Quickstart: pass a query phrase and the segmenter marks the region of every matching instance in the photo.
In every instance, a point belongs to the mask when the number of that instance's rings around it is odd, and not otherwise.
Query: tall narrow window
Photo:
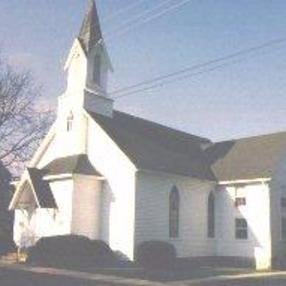
[[[282,197],[281,200],[281,229],[281,238],[282,240],[286,240],[286,197]]]
[[[66,126],[67,132],[71,131],[73,126],[73,121],[74,117],[72,112],[70,112],[67,118]]]
[[[285,242],[286,238],[286,217],[283,217],[282,215],[281,222],[281,236],[282,240],[284,240]]]
[[[179,193],[178,189],[174,186],[171,191],[169,197],[169,235],[171,238],[175,238],[179,236],[179,208],[180,202]]]
[[[208,197],[208,237],[210,238],[214,238],[215,236],[215,197],[213,193],[214,192],[210,192],[209,196]]]
[[[235,235],[236,239],[247,239],[248,237],[248,225],[246,220],[241,218],[236,218],[235,221]]]
[[[96,55],[94,58],[93,75],[93,81],[98,85],[100,85],[101,79],[101,59],[99,55]]]

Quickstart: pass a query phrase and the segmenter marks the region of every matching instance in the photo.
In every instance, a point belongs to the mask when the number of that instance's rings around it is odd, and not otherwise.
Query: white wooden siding
[[[237,256],[253,258],[259,253],[270,257],[271,253],[270,213],[270,202],[268,185],[264,183],[257,183],[241,186],[229,186],[221,187],[221,190],[217,192],[217,223],[217,231],[218,236],[217,243],[217,248],[216,252],[218,256]],[[248,239],[235,239],[235,218],[245,218],[248,224]],[[236,193],[238,197],[246,197],[246,205],[244,206],[235,207],[235,201]]]
[[[153,240],[161,240],[169,242],[175,245],[177,252],[180,257],[215,256],[215,239],[209,239],[207,236],[207,206],[208,196],[210,192],[214,187],[212,183],[208,182],[202,182],[198,180],[174,175],[158,174],[150,172],[145,172],[141,171],[137,173],[136,206],[136,213],[135,242],[137,245],[144,241]],[[180,203],[179,234],[179,238],[169,238],[169,193],[175,184],[180,192]]]
[[[131,259],[133,259],[134,233],[135,191],[135,167],[125,155],[104,131],[95,121],[90,120],[88,132],[88,156],[91,162],[95,167],[105,178],[102,191],[101,214],[101,227],[100,225],[101,238],[107,242],[115,250],[120,251]]]
[[[71,231],[73,234],[82,235],[86,236],[92,239],[99,239],[100,208],[101,192],[101,181],[99,181],[95,178],[91,176],[75,175],[74,178],[74,191],[72,211],[72,227]]]

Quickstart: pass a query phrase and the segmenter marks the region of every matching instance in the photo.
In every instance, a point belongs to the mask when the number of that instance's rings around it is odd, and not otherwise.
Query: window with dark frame
[[[246,205],[246,198],[244,197],[236,197],[235,200],[235,207],[243,206]]]
[[[95,55],[94,59],[93,74],[93,81],[98,85],[100,85],[101,81],[101,59],[100,55]]]
[[[286,197],[282,197],[281,200],[281,207],[282,211],[286,212]]]
[[[286,240],[286,197],[282,197],[280,202],[281,208],[281,238],[282,240]]]
[[[248,225],[246,220],[242,218],[236,218],[235,221],[235,238],[238,239],[248,239]]]
[[[73,121],[74,117],[72,112],[71,111],[68,117],[67,116],[66,128],[67,132],[70,132],[72,130],[73,126]]]
[[[215,236],[215,197],[213,193],[214,192],[210,192],[209,196],[208,197],[208,237],[210,238],[214,238]]]
[[[281,222],[281,238],[282,240],[286,240],[286,217],[283,217],[282,215]]]
[[[179,235],[179,209],[180,201],[179,192],[176,186],[174,186],[171,191],[169,197],[169,237],[172,238],[177,238]]]

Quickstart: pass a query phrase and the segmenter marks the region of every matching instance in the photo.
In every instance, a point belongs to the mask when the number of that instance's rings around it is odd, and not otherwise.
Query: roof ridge
[[[231,142],[235,142],[239,141],[252,139],[266,137],[271,136],[280,135],[284,133],[286,134],[286,130],[284,131],[280,131],[274,132],[263,134],[254,135],[246,137],[237,138],[227,139],[229,140],[217,141],[213,143],[215,144]]]

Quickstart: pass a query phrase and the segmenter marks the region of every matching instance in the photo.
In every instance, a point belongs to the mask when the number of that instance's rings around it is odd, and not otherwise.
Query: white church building
[[[273,259],[286,254],[286,132],[218,143],[114,110],[113,101],[107,94],[108,73],[113,70],[102,35],[95,4],[92,0],[79,34],[74,42],[65,65],[67,73],[67,89],[58,99],[57,118],[27,167],[18,183],[9,208],[15,211],[14,240],[20,246],[31,246],[41,237],[68,234],[84,235],[92,239],[101,239],[108,243],[112,249],[120,251],[133,260],[137,245],[144,241],[155,240],[165,241],[174,245],[179,257],[241,257],[255,260],[257,268],[270,268]]]

